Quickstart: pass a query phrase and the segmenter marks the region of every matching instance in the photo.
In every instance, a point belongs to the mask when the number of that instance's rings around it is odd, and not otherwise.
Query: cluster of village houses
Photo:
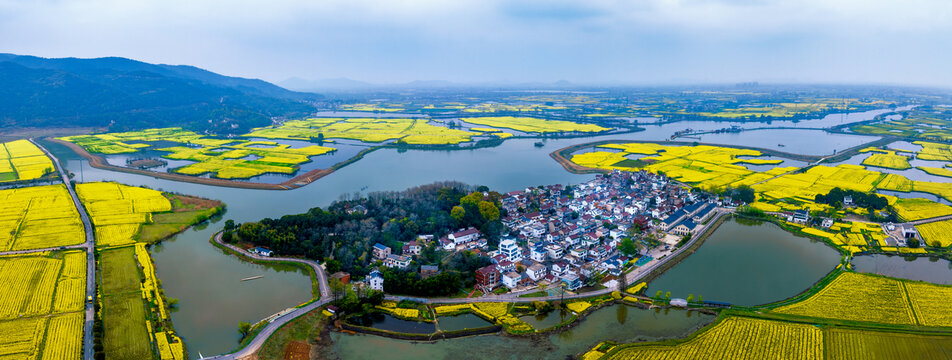
[[[510,192],[500,201],[508,216],[501,219],[509,234],[501,239],[497,249],[490,251],[486,238],[476,228],[462,229],[438,240],[426,235],[405,244],[398,255],[394,250],[381,244],[375,244],[372,255],[387,267],[406,268],[414,257],[431,241],[437,241],[439,246],[448,251],[472,251],[492,259],[493,264],[479,269],[474,274],[477,289],[487,293],[502,287],[512,291],[523,291],[543,285],[551,289],[563,287],[571,291],[584,286],[593,279],[601,279],[603,283],[614,280],[642,255],[627,256],[618,252],[618,245],[628,234],[628,228],[635,226],[660,238],[659,247],[672,247],[684,236],[691,234],[713,215],[720,204],[717,199],[672,182],[666,176],[644,172],[625,172],[615,171],[576,186],[553,185]],[[382,277],[375,271],[366,279],[371,288],[383,290]],[[424,277],[439,273],[435,266],[426,266]]]

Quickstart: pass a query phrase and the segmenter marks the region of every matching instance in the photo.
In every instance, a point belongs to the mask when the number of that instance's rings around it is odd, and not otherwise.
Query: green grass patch
[[[526,298],[541,297],[548,296],[548,293],[547,293],[543,291],[539,291],[537,292],[536,292],[525,294],[518,296],[521,298]]]
[[[102,251],[100,254],[100,264],[101,288],[104,296],[133,292],[139,297],[140,277],[139,270],[134,257],[134,247],[130,246]]]
[[[648,164],[644,161],[639,159],[625,159],[614,164],[611,166],[621,167],[640,168]]]
[[[257,354],[258,360],[282,360],[283,358],[285,349],[290,342],[297,341],[308,343],[316,342],[320,340],[320,332],[322,328],[322,322],[326,319],[319,308],[291,321],[283,326],[269,337]]]
[[[151,345],[151,337],[146,328],[146,315],[143,303],[139,293],[132,293],[123,295],[107,296],[103,298],[102,314],[104,329],[103,340],[104,350],[107,359],[153,359],[154,357]]]
[[[172,210],[169,212],[152,214],[152,223],[142,225],[136,239],[140,242],[154,243],[180,232],[195,224],[202,222],[219,213],[224,205],[220,202],[189,196],[166,194],[172,205]]]

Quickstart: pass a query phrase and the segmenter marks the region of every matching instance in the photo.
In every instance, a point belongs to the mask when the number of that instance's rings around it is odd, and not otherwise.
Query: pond
[[[330,348],[321,350],[327,358],[380,360],[459,359],[562,359],[585,352],[600,341],[634,342],[655,341],[683,337],[714,321],[714,316],[691,311],[673,309],[665,310],[659,309],[649,310],[623,305],[613,305],[592,312],[586,319],[568,330],[544,336],[531,338],[494,335],[476,336],[428,342],[411,342],[370,335],[353,335],[336,332],[330,333],[333,344]]]
[[[817,281],[835,268],[840,261],[840,254],[826,244],[804,236],[795,235],[770,222],[733,218],[726,221],[710,235],[697,251],[649,283],[647,296],[654,296],[656,291],[671,292],[671,298],[685,298],[690,294],[702,296],[704,300],[724,302],[745,306],[759,305],[791,297],[809,288]]]
[[[566,311],[554,310],[546,314],[530,315],[521,316],[520,319],[530,325],[537,330],[544,330],[555,326],[571,318],[573,313]]]
[[[860,256],[853,258],[852,262],[857,272],[869,273],[905,279],[924,281],[939,284],[952,285],[952,262],[944,259],[925,257],[908,257],[877,254]]]
[[[361,316],[350,317],[346,321],[355,325],[374,328],[394,332],[412,334],[431,334],[436,332],[436,327],[435,323],[404,320],[397,318],[391,315],[379,312],[372,312]]]
[[[455,331],[460,330],[482,328],[494,325],[474,314],[462,314],[457,316],[440,317],[437,319],[438,323],[438,328],[442,331]]]

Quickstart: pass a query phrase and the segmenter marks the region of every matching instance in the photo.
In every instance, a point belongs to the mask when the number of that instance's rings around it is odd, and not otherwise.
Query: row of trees
[[[844,205],[844,197],[851,196],[853,205],[857,207],[878,210],[884,209],[888,206],[888,202],[886,198],[875,194],[851,190],[846,190],[836,187],[826,194],[816,194],[814,201],[817,203],[827,204],[837,208],[842,208]]]

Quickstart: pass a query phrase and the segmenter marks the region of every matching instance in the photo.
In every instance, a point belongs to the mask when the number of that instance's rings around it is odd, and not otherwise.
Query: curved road
[[[53,162],[55,167],[61,175],[62,180],[68,191],[80,216],[84,226],[86,240],[84,244],[67,247],[72,249],[79,248],[85,248],[87,253],[86,296],[95,298],[95,260],[94,256],[95,244],[94,229],[87,213],[70,182],[68,175],[57,158],[44,147],[39,144],[32,138],[28,140],[35,145],[45,153]],[[84,299],[85,307],[85,316],[83,350],[83,359],[92,360],[94,352],[93,347],[93,338],[92,331],[94,319],[94,310],[93,303]]]
[[[216,359],[233,360],[245,358],[255,354],[270,336],[282,326],[292,320],[318,308],[330,302],[330,291],[325,271],[316,261],[304,259],[279,257],[266,257],[248,252],[236,246],[225,243],[221,240],[222,232],[217,232],[214,237],[215,242],[230,249],[243,256],[257,260],[266,261],[280,261],[300,263],[311,267],[314,271],[318,279],[321,299],[293,311],[277,317],[271,320],[269,324],[259,332],[256,335],[247,345],[233,353],[203,358],[206,359]]]
[[[248,252],[236,246],[221,241],[221,231],[214,236],[214,241],[235,251],[242,256],[264,261],[287,261],[305,264],[313,268],[318,277],[321,296],[321,300],[307,305],[275,318],[263,329],[244,347],[233,353],[203,358],[208,359],[239,360],[255,354],[270,336],[283,325],[294,319],[320,307],[330,302],[329,287],[324,269],[316,261],[296,258],[266,257]],[[547,301],[590,297],[607,294],[618,289],[606,288],[595,291],[562,296],[554,295],[543,297],[520,298],[518,294],[489,295],[476,298],[419,298],[388,295],[385,297],[390,300],[411,300],[423,303],[461,303],[484,302],[520,302]],[[718,208],[715,215],[692,238],[689,242],[668,255],[665,259],[670,259],[685,251],[707,232],[711,230],[710,226],[716,222],[725,215],[730,214],[729,210]],[[626,274],[627,283],[632,284],[646,276],[668,260],[663,260],[644,266]]]

